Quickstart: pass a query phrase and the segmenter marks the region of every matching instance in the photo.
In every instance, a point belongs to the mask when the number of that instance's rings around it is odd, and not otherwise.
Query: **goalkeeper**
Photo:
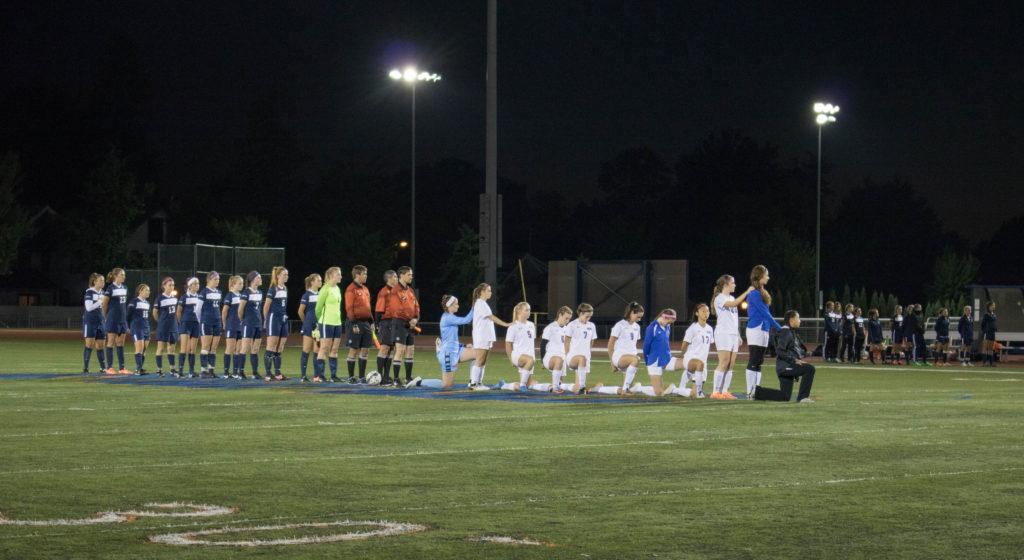
[[[314,370],[314,382],[325,382],[325,359],[329,361],[331,374],[330,382],[341,382],[337,376],[338,356],[342,335],[342,315],[343,299],[338,285],[342,277],[341,269],[335,266],[328,269],[324,275],[324,282],[319,292],[316,304],[316,316],[318,327],[319,351]]]

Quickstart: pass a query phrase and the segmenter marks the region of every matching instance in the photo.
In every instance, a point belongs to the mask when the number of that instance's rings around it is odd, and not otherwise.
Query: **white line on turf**
[[[180,502],[170,503],[149,503],[143,504],[151,510],[110,511],[97,513],[94,517],[75,519],[24,520],[8,519],[0,512],[0,525],[29,526],[74,526],[129,522],[132,518],[143,517],[169,517],[173,518],[194,517],[208,517],[228,515],[235,512],[235,509],[221,506]],[[169,511],[182,509],[191,511]]]
[[[428,528],[422,525],[389,521],[346,521],[299,523],[249,527],[233,527],[157,535],[149,537],[150,542],[172,545],[183,546],[195,545],[212,546],[251,547],[314,544],[367,539],[373,537],[383,537],[409,534],[424,531]],[[273,531],[301,528],[345,527],[347,526],[359,526],[378,527],[373,530],[341,533],[326,535],[265,540],[248,540],[222,541],[202,539],[196,537],[231,533]]]

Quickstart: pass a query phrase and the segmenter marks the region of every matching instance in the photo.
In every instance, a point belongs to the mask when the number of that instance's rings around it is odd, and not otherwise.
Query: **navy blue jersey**
[[[997,318],[995,312],[989,312],[984,315],[982,319],[981,328],[982,334],[986,340],[995,340],[995,336],[998,330],[997,325]]]
[[[102,323],[102,293],[91,287],[84,291],[83,301],[84,307],[83,322],[86,324],[97,324]]]
[[[861,338],[864,336],[865,319],[861,316],[855,318],[855,333],[856,337]]]
[[[881,322],[876,318],[872,318],[867,320],[868,342],[870,344],[878,344],[882,343],[883,336]]]
[[[965,314],[959,319],[958,326],[958,331],[962,340],[967,343],[973,342],[974,336],[973,318],[970,316]]]
[[[158,311],[158,327],[172,326],[176,331],[177,322],[176,315],[176,311],[178,304],[178,299],[176,294],[166,294],[160,293],[154,301]]]
[[[228,292],[225,297],[224,304],[228,307],[226,324],[223,326],[228,330],[235,331],[240,329],[240,320],[238,316],[238,306],[241,301],[241,297],[239,293],[235,292]]]
[[[185,292],[187,293],[179,300],[178,304],[182,311],[181,319],[181,323],[186,324],[199,323],[201,310],[203,302],[198,293]]]
[[[305,306],[303,321],[303,329],[311,328],[316,325],[316,303],[318,299],[318,292],[307,290],[300,299],[300,304],[306,305]]]
[[[948,317],[943,316],[939,316],[936,320],[935,327],[936,336],[949,338],[949,321]]]
[[[211,325],[214,324],[220,324],[221,320],[221,315],[222,295],[220,291],[214,288],[204,287],[199,293],[199,297],[203,300],[201,312],[201,321],[205,324]]]
[[[896,338],[902,337],[904,335],[903,330],[904,316],[900,314],[893,317],[892,320],[892,325],[893,337]]]
[[[127,315],[126,311],[128,296],[128,289],[122,284],[111,283],[106,288],[104,294],[109,298],[106,316],[108,321],[118,321],[122,322],[126,321]]]
[[[150,304],[148,300],[140,298],[133,298],[128,305],[128,310],[129,323],[133,331],[138,330],[138,327],[149,328],[149,322]]]
[[[847,314],[843,316],[842,323],[842,334],[845,336],[854,336],[854,328],[855,320],[853,314]]]
[[[287,301],[288,295],[286,287],[272,286],[268,289],[266,297],[270,300],[270,306],[268,311],[268,315],[272,315],[283,320],[287,318]]]
[[[255,290],[247,289],[242,291],[240,298],[240,305],[244,305],[243,320],[243,325],[253,328],[259,328],[262,323],[262,312],[263,294],[257,289]]]

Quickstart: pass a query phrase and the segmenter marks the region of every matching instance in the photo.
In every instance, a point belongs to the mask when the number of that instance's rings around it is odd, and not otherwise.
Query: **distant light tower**
[[[389,76],[392,80],[405,82],[411,86],[412,109],[411,114],[411,201],[411,239],[410,262],[411,268],[416,269],[416,195],[416,155],[415,110],[416,104],[415,100],[416,86],[417,82],[435,82],[441,80],[441,75],[417,70],[415,66],[408,66],[403,70],[393,69],[389,72]]]
[[[815,292],[814,296],[815,306],[815,317],[820,318],[822,308],[820,278],[821,234],[821,188],[822,132],[824,126],[837,120],[834,115],[839,112],[840,106],[829,103],[817,102],[812,106],[816,115],[815,121],[818,126],[817,188],[816,232],[815,271]],[[820,330],[818,339],[820,340]]]

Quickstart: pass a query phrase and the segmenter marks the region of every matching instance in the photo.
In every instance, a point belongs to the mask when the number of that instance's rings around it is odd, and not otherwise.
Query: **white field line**
[[[346,521],[299,523],[265,526],[247,527],[234,527],[158,535],[148,537],[151,542],[171,545],[184,546],[197,545],[214,546],[251,547],[297,545],[359,540],[375,537],[384,537],[415,533],[428,529],[423,525],[383,521]],[[319,528],[346,526],[376,526],[375,530],[340,533],[328,535],[265,540],[216,541],[196,538],[210,535],[245,532],[245,533],[310,527]]]
[[[953,378],[950,380],[955,381],[982,382],[1020,382],[1024,380],[1017,378],[1005,378],[1001,379],[985,378],[977,378],[973,379],[969,378]]]
[[[996,373],[1002,375],[1024,375],[1024,371],[1017,369],[979,367],[973,368],[938,367],[913,367],[895,366],[884,367],[860,365],[851,366],[832,364],[825,364],[810,362],[815,366],[816,370],[841,370],[852,373],[858,371],[876,371],[910,373],[942,374],[947,373],[963,373],[986,374]]]
[[[345,517],[418,512],[428,512],[455,509],[465,509],[519,506],[530,506],[537,503],[641,498],[645,499],[667,496],[689,495],[695,492],[705,493],[722,491],[779,490],[798,487],[825,487],[866,482],[893,482],[914,479],[952,477],[985,474],[997,474],[1024,470],[1022,466],[1000,468],[938,472],[909,473],[881,476],[839,478],[806,482],[792,480],[754,484],[722,486],[717,487],[701,485],[682,488],[626,492],[528,496],[516,499],[472,502],[445,502],[427,506],[411,506],[392,508],[380,508],[314,515],[300,515],[257,517],[232,520],[167,524],[156,527],[148,526],[123,526],[116,528],[94,530],[99,533],[116,533],[149,532],[160,529],[234,525],[271,522],[300,519],[321,519]],[[42,538],[51,539],[58,536],[77,534],[68,532],[59,533],[50,532],[19,535],[2,535],[0,540],[32,538]]]
[[[552,544],[528,539],[518,539],[507,536],[496,536],[491,535],[487,536],[473,537],[466,540],[474,542],[481,542],[498,544],[515,545],[540,546],[553,546]]]
[[[376,460],[394,458],[522,452],[534,452],[555,449],[579,449],[642,446],[671,446],[689,443],[784,438],[794,438],[871,433],[915,432],[939,429],[946,430],[961,426],[921,426],[905,428],[884,428],[856,430],[790,432],[773,432],[755,435],[711,436],[670,440],[643,440],[637,441],[570,445],[518,446],[459,449],[439,449],[370,454],[294,457],[270,457],[234,458],[230,460],[136,464],[120,464],[9,470],[0,472],[0,476],[49,473],[94,472],[211,466],[249,464],[328,462],[354,460]]]
[[[112,511],[96,513],[93,517],[73,519],[27,520],[9,519],[0,512],[0,525],[27,526],[74,526],[130,522],[133,518],[144,517],[169,517],[173,518],[196,517],[210,517],[227,515],[237,512],[234,508],[219,506],[178,502],[170,503],[148,503],[144,506],[152,509],[148,510]],[[191,510],[182,512],[171,511],[169,510],[184,509]]]

